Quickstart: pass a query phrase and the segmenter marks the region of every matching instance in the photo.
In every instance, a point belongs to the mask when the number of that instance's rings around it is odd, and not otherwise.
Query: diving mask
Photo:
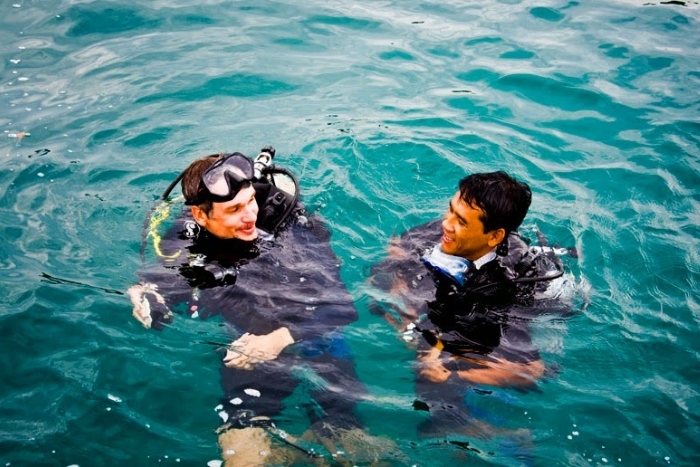
[[[236,152],[231,154],[226,154],[219,159],[204,173],[195,199],[185,204],[196,205],[208,200],[215,202],[225,202],[235,198],[239,191],[252,183],[255,179],[253,162],[241,153]]]
[[[431,249],[431,250],[421,257],[421,260],[430,271],[439,273],[451,279],[460,286],[464,285],[467,273],[473,264],[468,260],[464,258],[447,254],[443,252],[438,244]]]

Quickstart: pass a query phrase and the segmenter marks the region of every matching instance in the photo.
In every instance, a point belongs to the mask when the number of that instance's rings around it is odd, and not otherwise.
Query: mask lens
[[[250,183],[253,179],[253,163],[246,157],[239,153],[236,153],[225,156],[219,160],[207,170],[203,176],[202,180],[206,188],[214,197],[232,199],[244,185]]]

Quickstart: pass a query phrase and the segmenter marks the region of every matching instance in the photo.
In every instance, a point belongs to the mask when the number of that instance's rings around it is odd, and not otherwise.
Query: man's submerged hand
[[[431,347],[430,350],[424,353],[419,357],[420,363],[420,375],[425,378],[431,381],[441,383],[447,381],[451,373],[444,365],[441,359],[441,349],[435,347]]]
[[[162,318],[167,319],[173,315],[165,306],[165,300],[163,296],[157,292],[157,285],[146,283],[144,284],[136,284],[129,288],[127,292],[133,305],[133,309],[132,314],[144,327],[149,328],[153,325],[153,319],[151,313],[151,304],[147,298],[147,294],[151,294],[154,298],[154,303],[163,306],[160,308],[166,308]]]
[[[289,345],[295,342],[287,327],[282,327],[266,335],[256,335],[247,333],[232,343],[223,360],[226,367],[230,367],[244,369],[252,369],[255,364],[276,359],[281,352]]]

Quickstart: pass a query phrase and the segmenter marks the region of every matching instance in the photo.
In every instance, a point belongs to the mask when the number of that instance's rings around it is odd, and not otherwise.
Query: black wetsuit
[[[227,344],[247,332],[256,335],[267,334],[281,327],[287,327],[295,341],[274,360],[256,364],[253,370],[222,367],[223,405],[228,416],[222,416],[234,427],[250,426],[250,417],[268,417],[272,419],[282,411],[284,401],[312,371],[317,381],[309,386],[310,399],[305,407],[312,421],[327,422],[335,427],[349,428],[359,425],[353,416],[354,399],[365,390],[354,373],[354,365],[339,329],[357,319],[357,313],[352,300],[340,278],[338,261],[330,246],[330,234],[319,219],[296,215],[272,239],[259,238],[252,242],[217,239],[195,225],[187,212],[176,222],[159,246],[164,255],[180,254],[144,272],[143,282],[155,283],[171,309],[205,318],[218,314],[222,315],[229,328]],[[153,312],[154,328],[161,320]]]
[[[431,346],[441,345],[443,350],[455,355],[444,364],[451,371],[479,368],[480,363],[496,358],[521,363],[528,363],[539,359],[539,353],[532,345],[529,327],[535,293],[539,287],[546,287],[546,282],[514,282],[515,279],[545,275],[552,266],[550,258],[534,255],[516,233],[508,237],[508,253],[482,265],[479,269],[471,268],[466,276],[464,285],[460,286],[448,277],[428,270],[420,258],[432,247],[440,242],[442,232],[439,220],[412,229],[401,236],[399,245],[408,255],[389,258],[372,269],[372,283],[388,292],[398,280],[408,285],[408,292],[403,295],[404,302],[420,316],[413,333],[405,335],[418,339],[420,349],[426,350]],[[418,398],[415,408],[442,413],[429,422],[433,429],[438,421],[441,426],[453,427],[468,423],[469,413],[465,411],[463,399],[469,384],[453,375],[446,383],[435,383],[419,376],[416,389]],[[389,308],[400,315],[405,313],[393,305],[375,304],[374,309],[381,314]],[[430,431],[427,423],[424,429]],[[501,247],[499,253],[505,253]]]

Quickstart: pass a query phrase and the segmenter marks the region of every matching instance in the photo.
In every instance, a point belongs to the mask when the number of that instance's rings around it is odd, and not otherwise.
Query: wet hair
[[[472,174],[460,180],[459,185],[460,196],[463,201],[473,208],[478,208],[482,210],[480,219],[483,224],[485,233],[501,228],[505,229],[506,237],[511,232],[517,230],[524,219],[530,206],[532,197],[531,190],[526,183],[519,181],[502,171],[497,172]]]
[[[215,154],[197,159],[190,164],[185,171],[181,183],[181,189],[185,198],[186,204],[192,204],[197,198],[204,173],[222,156],[219,154]],[[196,205],[208,215],[212,209],[213,205],[211,200],[207,200]]]

